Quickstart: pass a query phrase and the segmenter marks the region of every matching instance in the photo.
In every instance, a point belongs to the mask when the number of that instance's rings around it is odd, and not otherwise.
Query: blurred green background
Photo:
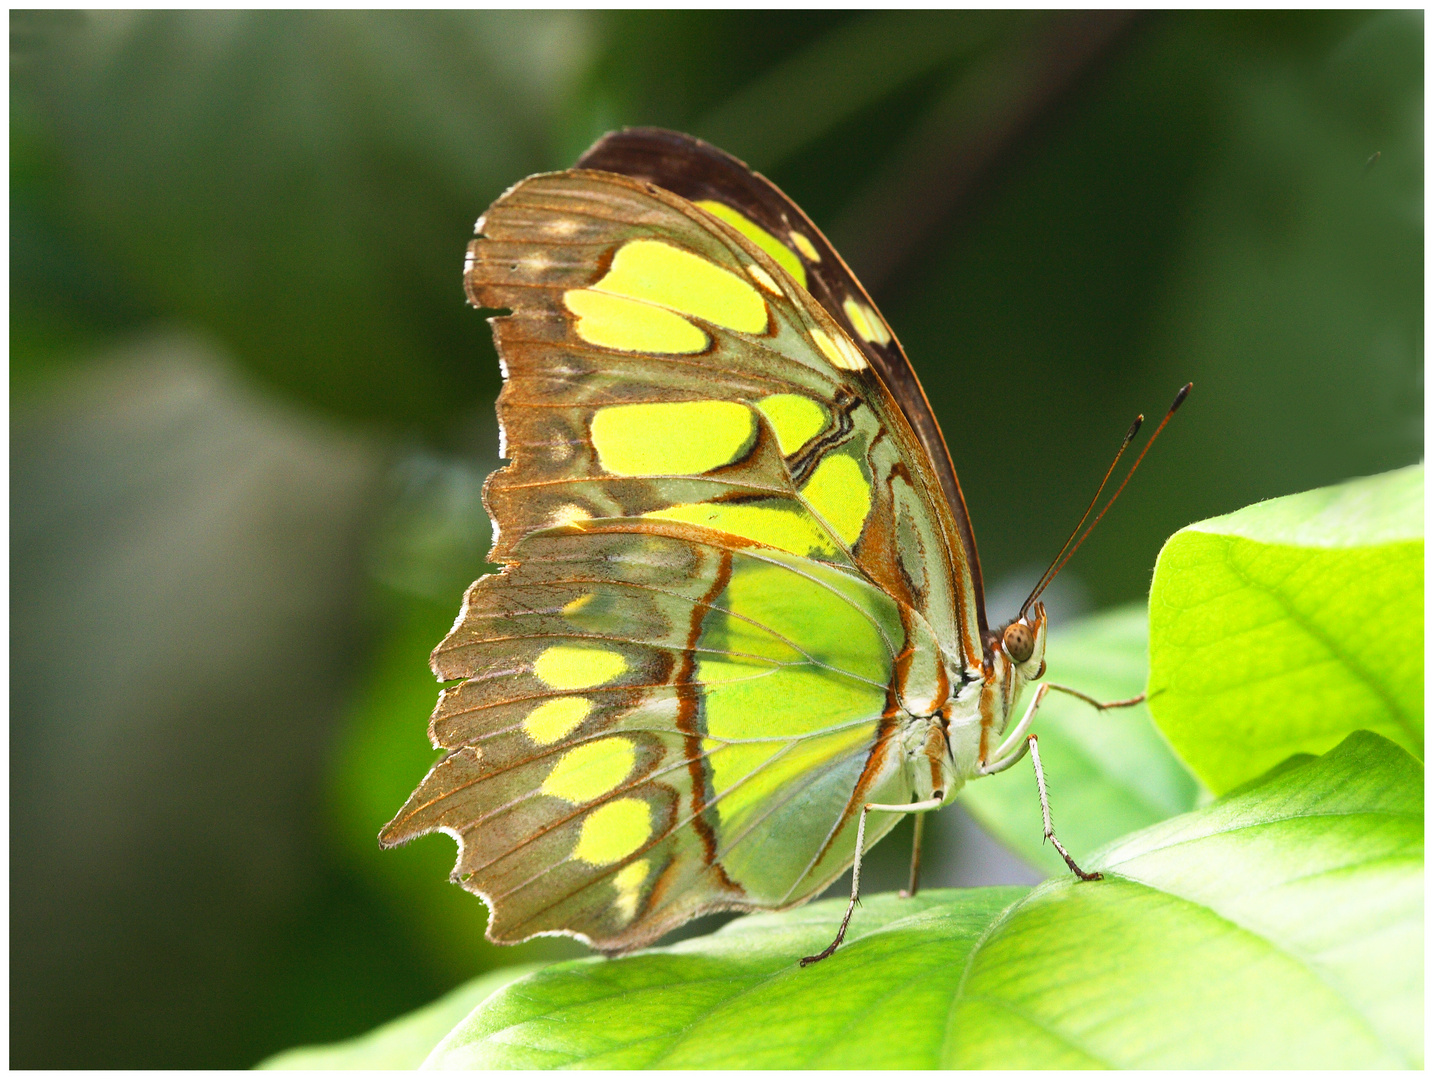
[[[478,488],[495,461],[498,369],[485,322],[462,301],[461,256],[476,217],[504,188],[533,171],[566,167],[601,132],[626,124],[660,124],[706,137],[773,177],[825,230],[870,288],[910,353],[947,433],[982,548],[993,618],[1006,617],[1070,528],[1134,413],[1158,414],[1187,378],[1197,389],[1129,492],[1062,579],[1052,617],[1141,598],[1162,539],[1185,523],[1258,500],[1422,459],[1422,15],[1418,13],[544,13],[11,13],[11,1065],[18,1067],[244,1067],[282,1047],[355,1035],[493,965],[582,951],[555,940],[503,951],[482,943],[483,905],[446,882],[453,846],[440,837],[381,854],[374,836],[434,758],[423,729],[437,690],[425,664],[488,547]],[[953,810],[936,881],[1030,880]]]

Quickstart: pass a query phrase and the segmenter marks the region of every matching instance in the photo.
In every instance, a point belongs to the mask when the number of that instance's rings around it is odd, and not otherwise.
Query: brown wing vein
[[[845,728],[871,722],[871,718],[864,718],[800,736],[684,819],[675,822],[621,862],[614,865],[588,881],[554,898],[550,904],[534,913],[525,923],[552,907],[617,872],[625,865],[675,834],[758,775],[762,770],[775,763],[806,739],[831,734]],[[704,751],[696,758],[675,762],[614,790],[606,798],[624,794],[661,776],[690,766],[694,760],[703,760],[715,751]],[[550,823],[501,854],[474,870],[475,874],[501,859],[511,855],[548,832],[574,820],[586,810],[586,806],[561,819]],[[527,887],[557,869],[558,863],[547,867],[503,893],[494,895],[495,902]],[[798,789],[774,803],[761,820],[800,794]],[[846,762],[839,758],[820,769],[816,775],[819,779]],[[740,836],[727,846],[728,851],[740,840]],[[755,823],[741,834],[748,835]],[[517,805],[522,802],[521,798],[510,805]],[[715,860],[719,862],[722,856],[718,854]]]

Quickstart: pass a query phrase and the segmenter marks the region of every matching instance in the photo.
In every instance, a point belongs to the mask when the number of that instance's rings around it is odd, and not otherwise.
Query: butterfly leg
[[[1086,872],[1079,867],[1056,837],[1054,832],[1043,768],[1040,758],[1036,734],[1030,734],[1027,738],[1035,773],[1042,812],[1045,838],[1051,841],[1070,869],[1083,881],[1101,880],[1102,876],[1099,872]]]
[[[859,887],[861,863],[863,854],[865,825],[867,814],[871,811],[920,814],[940,807],[943,802],[942,793],[935,793],[931,799],[909,804],[867,804],[863,806],[858,823],[855,857],[853,862],[852,889],[849,903],[836,935],[831,944],[820,953],[802,958],[800,966],[805,967],[830,956],[841,944],[859,898]]]
[[[980,764],[978,768],[978,775],[984,776],[1003,771],[1018,763],[1027,751],[1027,734],[1039,707],[1048,691],[1056,690],[1078,698],[1100,711],[1134,706],[1146,700],[1145,694],[1117,701],[1101,702],[1079,691],[1055,683],[1043,683],[1038,687],[1031,703],[1020,721],[990,758],[989,762]]]
[[[1052,688],[1052,684],[1042,683],[1037,690],[1023,717],[991,757],[990,761],[981,763],[978,768],[978,775],[984,776],[1003,771],[1017,763],[1026,754],[1027,746],[1025,737],[1036,716],[1037,711],[1047,692]]]
[[[1052,821],[1044,771],[1039,755],[1037,735],[1028,732],[1045,694],[1052,689],[1063,691],[1079,698],[1100,709],[1131,706],[1144,700],[1144,695],[1118,702],[1102,703],[1079,692],[1057,684],[1042,683],[1022,719],[998,749],[990,762],[979,766],[978,775],[991,775],[1008,769],[1024,757],[1028,749],[1032,757],[1042,812],[1044,833],[1073,872],[1083,881],[1100,880],[1100,873],[1087,873],[1078,866],[1055,835]]]
[[[902,899],[914,897],[918,891],[920,862],[922,847],[923,829],[925,818],[925,813],[916,813],[914,817],[912,855],[908,889],[900,890],[898,894]]]
[[[1142,693],[1131,698],[1108,702],[1101,702],[1092,697],[1074,689],[1059,684],[1047,683],[1041,685],[1077,698],[1085,702],[1100,712],[1109,709],[1130,707],[1146,701],[1146,694]]]

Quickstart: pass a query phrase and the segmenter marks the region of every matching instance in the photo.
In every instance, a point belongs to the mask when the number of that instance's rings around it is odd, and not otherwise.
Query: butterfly
[[[488,903],[490,940],[510,944],[543,934],[569,934],[610,955],[641,947],[704,912],[792,908],[812,898],[854,865],[851,906],[826,956],[840,944],[858,894],[860,856],[909,812],[919,816],[950,801],[966,781],[1006,769],[1032,749],[1049,838],[1054,840],[1032,723],[1045,683],[1015,727],[1009,725],[1024,688],[1044,674],[1047,621],[1037,588],[1014,619],[994,629],[987,623],[979,558],[962,491],[939,426],[906,355],[876,305],[819,230],[776,186],[735,158],[690,136],[656,129],[629,129],[603,137],[568,171],[530,176],[507,191],[479,219],[463,276],[474,307],[509,311],[491,320],[505,381],[497,403],[505,466],[489,476],[483,495],[495,529],[490,560],[503,568],[476,581],[430,663],[443,688],[429,730],[442,756],[379,837],[385,847],[440,830],[459,843],[453,878]]]

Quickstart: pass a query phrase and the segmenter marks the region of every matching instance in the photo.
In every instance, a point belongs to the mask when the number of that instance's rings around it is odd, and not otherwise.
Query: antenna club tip
[[[1188,382],[1178,391],[1170,410],[1171,414],[1177,410],[1188,396],[1193,387],[1193,382]]]
[[[1144,421],[1144,414],[1138,414],[1128,431],[1124,441],[1127,444],[1134,439]]]

